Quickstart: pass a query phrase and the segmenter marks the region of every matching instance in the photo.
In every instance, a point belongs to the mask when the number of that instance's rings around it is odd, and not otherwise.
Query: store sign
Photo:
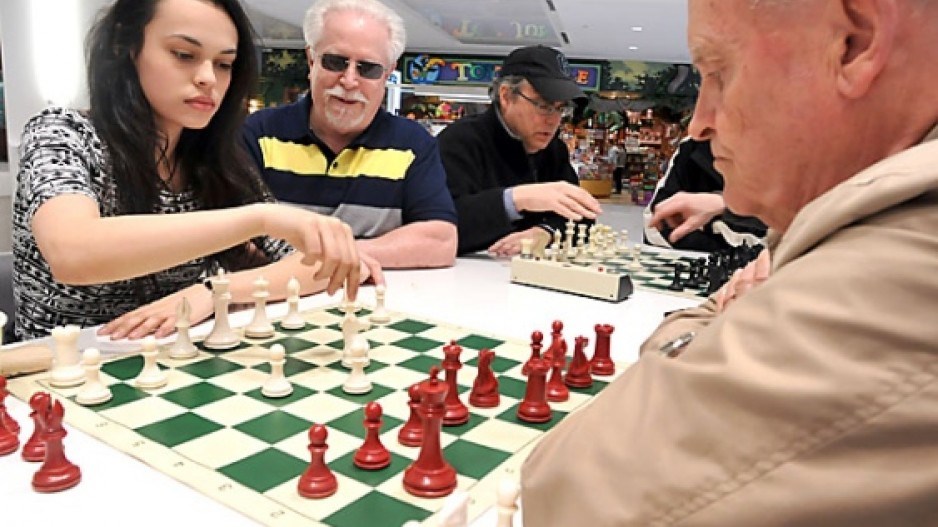
[[[404,57],[404,82],[414,84],[455,84],[488,85],[495,79],[501,67],[502,59],[487,59],[433,56],[423,54]],[[598,89],[600,77],[600,65],[570,63],[567,71],[571,77],[584,91],[593,91]]]

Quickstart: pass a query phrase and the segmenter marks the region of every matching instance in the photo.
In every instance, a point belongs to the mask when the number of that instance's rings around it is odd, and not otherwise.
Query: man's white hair
[[[304,37],[307,45],[314,51],[322,35],[325,16],[329,13],[339,11],[354,11],[370,16],[388,26],[390,35],[388,46],[388,66],[393,67],[404,51],[406,44],[406,31],[403,20],[396,12],[377,0],[319,0],[308,9],[303,25]]]

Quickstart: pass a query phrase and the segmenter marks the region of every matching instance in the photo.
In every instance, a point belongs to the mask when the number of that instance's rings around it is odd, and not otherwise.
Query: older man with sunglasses
[[[311,91],[294,104],[258,111],[249,117],[244,128],[245,143],[277,199],[338,217],[351,226],[364,258],[373,258],[385,268],[439,267],[453,265],[456,248],[456,211],[448,191],[436,141],[417,123],[392,115],[381,109],[387,78],[405,47],[405,30],[401,17],[376,0],[319,0],[307,12],[304,25]]]
[[[439,134],[438,139],[449,186],[459,214],[459,255],[484,249],[497,256],[509,256],[519,253],[522,239],[560,230],[568,220],[595,219],[602,209],[594,197],[578,186],[577,175],[570,164],[568,148],[556,135],[562,119],[573,114],[575,100],[585,99],[585,95],[568,75],[566,59],[558,50],[543,46],[531,46],[513,50],[505,60],[491,90],[492,104],[488,111],[453,123]]]

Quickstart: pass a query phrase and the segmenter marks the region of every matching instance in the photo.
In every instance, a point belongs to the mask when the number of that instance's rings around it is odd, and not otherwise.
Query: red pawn
[[[313,424],[308,432],[309,444],[308,449],[311,455],[311,463],[300,477],[298,483],[298,492],[302,497],[315,499],[324,498],[333,495],[339,486],[337,480],[325,461],[325,454],[328,447],[326,440],[328,432],[325,426],[320,424]]]
[[[59,401],[55,401],[50,407],[33,408],[38,412],[39,420],[45,431],[43,438],[46,452],[43,464],[33,477],[32,482],[33,488],[40,492],[55,492],[65,490],[78,484],[81,479],[81,472],[78,466],[70,462],[65,456],[63,446],[63,440],[67,433],[61,424],[64,413],[64,409]],[[51,397],[47,396],[44,401],[51,401]]]
[[[598,324],[594,326],[597,336],[595,349],[593,357],[590,362],[592,374],[606,376],[615,374],[615,365],[610,356],[610,337],[614,330],[614,326],[607,324]]]
[[[570,395],[569,390],[563,381],[563,368],[566,362],[566,356],[567,346],[565,341],[561,340],[559,345],[552,356],[551,372],[549,381],[547,382],[546,393],[547,400],[553,402],[562,402],[568,400]]]
[[[525,395],[517,410],[517,417],[523,421],[534,423],[541,423],[550,421],[552,414],[551,409],[546,399],[546,377],[551,366],[543,359],[539,358],[531,361],[531,371],[528,377]]]
[[[552,358],[555,349],[559,348],[563,339],[562,333],[564,325],[560,320],[555,320],[550,327],[552,328],[551,335],[551,342],[546,352],[543,354],[543,358],[548,361],[548,364],[552,364]]]
[[[373,401],[366,404],[365,409],[365,418],[363,422],[366,429],[366,438],[363,444],[356,452],[353,459],[355,465],[365,470],[376,470],[384,468],[390,465],[391,461],[390,453],[382,443],[379,436],[381,427],[383,422],[382,417],[383,412],[380,404]]]
[[[45,431],[39,420],[39,413],[37,408],[45,408],[51,405],[51,399],[48,393],[42,392],[36,392],[30,397],[29,405],[32,409],[30,416],[34,424],[33,432],[24,445],[21,454],[23,459],[30,462],[42,462],[45,458],[45,454],[46,448],[44,440]]]
[[[408,420],[400,429],[398,433],[398,441],[403,445],[413,447],[420,446],[422,441],[423,427],[419,414],[420,400],[420,392],[418,384],[413,384],[408,389],[410,414]]]
[[[4,376],[0,375],[0,428],[4,427],[15,434],[20,433],[20,426],[12,417],[8,412],[5,405],[5,400],[9,393],[6,388],[7,384],[7,380]]]
[[[587,388],[592,386],[593,380],[590,371],[590,364],[585,354],[584,349],[588,342],[588,338],[580,336],[575,338],[575,346],[574,355],[567,372],[564,381],[567,386],[574,388]]]
[[[541,354],[543,335],[540,331],[533,331],[531,337],[531,344],[530,344],[532,352],[530,358],[522,367],[522,375],[528,376],[530,374],[532,361],[536,359],[541,359]]]
[[[430,372],[430,379],[420,383],[421,416],[424,428],[423,440],[417,460],[405,470],[403,480],[404,489],[409,493],[419,497],[434,498],[449,495],[457,487],[457,475],[455,469],[443,458],[441,444],[441,429],[442,419],[445,412],[444,401],[448,389],[446,383],[438,380],[439,368],[435,365]]]
[[[445,357],[442,365],[445,371],[445,379],[448,386],[445,402],[445,413],[442,422],[443,426],[457,426],[465,423],[469,421],[469,411],[465,404],[461,401],[457,384],[457,373],[462,366],[459,357],[463,349],[454,341],[451,341],[449,345],[443,347]]]
[[[484,349],[479,352],[478,361],[477,375],[469,396],[469,403],[473,406],[483,408],[487,408],[498,407],[500,400],[500,396],[498,386],[498,381],[493,372],[491,365],[495,353],[489,349]]]

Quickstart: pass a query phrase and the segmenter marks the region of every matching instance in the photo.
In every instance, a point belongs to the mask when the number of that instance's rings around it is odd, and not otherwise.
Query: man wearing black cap
[[[567,73],[566,57],[558,51],[542,45],[518,48],[509,54],[490,90],[492,105],[485,113],[464,118],[450,125],[439,134],[438,141],[449,187],[458,211],[458,255],[485,249],[498,256],[509,256],[519,253],[522,239],[562,229],[567,220],[595,219],[602,209],[596,199],[578,185],[577,175],[570,164],[568,148],[556,135],[563,118],[572,114],[575,100],[585,99],[585,95]]]

